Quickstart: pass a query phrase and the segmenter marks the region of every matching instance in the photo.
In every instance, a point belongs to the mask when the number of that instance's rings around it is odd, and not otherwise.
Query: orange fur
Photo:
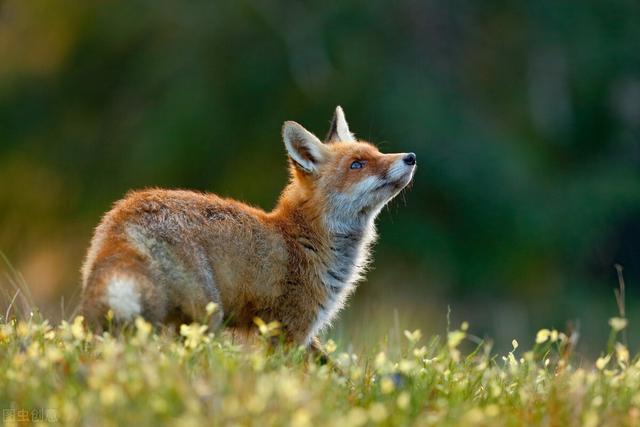
[[[132,192],[114,205],[97,227],[83,267],[83,313],[96,328],[103,324],[107,310],[112,309],[119,320],[129,320],[138,314],[157,324],[167,323],[171,318],[199,320],[204,317],[206,304],[211,301],[218,303],[220,308],[212,321],[214,328],[223,322],[231,327],[249,330],[256,315],[266,321],[279,320],[287,342],[311,344],[316,333],[330,322],[353,290],[368,261],[368,248],[375,238],[374,221],[382,206],[397,194],[411,179],[415,170],[415,155],[411,164],[406,154],[381,154],[372,144],[356,141],[349,131],[342,111],[338,106],[329,136],[324,143],[295,123],[287,122],[282,131],[290,158],[291,180],[283,192],[275,209],[269,213],[236,201],[210,194],[179,190],[154,189]]]

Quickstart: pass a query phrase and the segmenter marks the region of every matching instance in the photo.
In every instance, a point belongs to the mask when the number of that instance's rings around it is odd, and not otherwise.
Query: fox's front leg
[[[322,345],[320,341],[317,337],[312,337],[307,346],[306,350],[313,360],[321,365],[325,365],[330,364],[333,366],[332,360],[328,353],[324,350]],[[285,345],[294,346],[296,342],[295,340],[287,339],[285,335]],[[276,345],[282,341],[277,339],[279,338],[273,336],[272,345]]]
[[[314,324],[317,320],[318,313],[309,307],[307,295],[295,295],[288,294],[286,301],[278,305],[279,309],[272,317],[276,319],[281,319],[282,326],[280,338],[288,347],[304,345],[314,360],[323,365],[330,363],[330,358],[324,349],[318,338],[314,336],[310,336],[314,329]]]
[[[309,351],[315,361],[321,365],[327,366],[336,374],[343,377],[347,376],[346,372],[337,364],[336,364],[334,359],[324,349],[320,341],[317,337],[313,337],[310,342]]]
[[[330,364],[331,359],[328,353],[324,350],[322,345],[320,341],[317,337],[313,337],[310,342],[309,349],[310,353],[315,361],[322,365]]]

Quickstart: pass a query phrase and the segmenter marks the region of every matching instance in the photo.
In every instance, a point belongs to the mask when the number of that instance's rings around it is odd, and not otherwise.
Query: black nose
[[[403,159],[404,163],[408,165],[415,165],[416,163],[416,155],[413,153],[408,153]]]

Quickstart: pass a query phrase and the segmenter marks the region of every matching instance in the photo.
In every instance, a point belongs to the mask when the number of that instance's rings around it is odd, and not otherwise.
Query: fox
[[[272,211],[268,212],[238,201],[213,194],[186,190],[147,189],[130,192],[106,213],[95,230],[82,267],[81,315],[96,329],[104,328],[107,317],[118,322],[128,322],[140,316],[154,325],[180,324],[205,318],[207,303],[214,302],[217,308],[208,319],[210,329],[226,327],[247,331],[255,330],[254,318],[278,322],[284,342],[315,348],[319,347],[318,334],[330,325],[364,276],[371,257],[370,248],[377,237],[375,221],[382,208],[412,182],[417,166],[415,153],[382,154],[372,143],[357,139],[350,130],[343,109],[337,106],[324,141],[294,121],[286,121],[282,128],[282,137],[288,157],[290,180]]]

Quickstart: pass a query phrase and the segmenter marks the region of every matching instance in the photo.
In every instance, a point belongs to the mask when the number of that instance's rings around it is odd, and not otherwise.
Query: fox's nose
[[[416,163],[416,155],[413,153],[408,153],[403,159],[404,163],[408,165],[415,165]]]

